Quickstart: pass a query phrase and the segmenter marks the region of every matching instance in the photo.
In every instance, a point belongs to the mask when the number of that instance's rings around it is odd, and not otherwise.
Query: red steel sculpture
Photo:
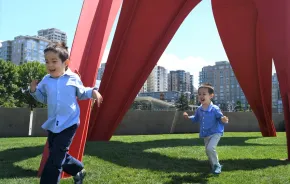
[[[70,149],[70,154],[81,160],[83,156],[86,139],[93,141],[109,141],[120,122],[155,65],[179,27],[187,16],[201,0],[84,0],[83,5],[72,48],[70,68],[80,73],[84,86],[94,86],[97,72],[113,23],[121,6],[120,14],[101,85],[99,90],[104,99],[100,109],[95,104],[90,112],[91,101],[80,101],[81,113],[81,124]],[[288,152],[288,161],[290,157],[290,76],[290,0],[212,0],[212,7],[214,16],[223,45],[237,79],[258,121],[263,136],[276,136],[276,131],[272,120],[271,95],[271,84],[272,60],[274,61],[279,81],[281,95],[283,103]],[[48,150],[46,145],[39,170],[39,176],[48,155]]]

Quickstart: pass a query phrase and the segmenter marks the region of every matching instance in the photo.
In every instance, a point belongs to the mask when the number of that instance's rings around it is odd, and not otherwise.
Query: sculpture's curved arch
[[[275,63],[281,90],[281,94],[283,101],[285,122],[287,135],[288,159],[290,158],[290,120],[289,111],[290,89],[290,51],[290,2],[286,0],[271,0],[267,1],[261,0],[212,0],[214,15],[221,38],[230,62],[238,80],[258,120],[263,136],[275,136],[276,132],[272,122],[271,101],[271,62],[273,57]],[[94,107],[92,115],[90,119],[89,140],[109,140],[146,79],[182,22],[188,14],[201,0],[124,0],[115,34],[101,84],[100,91],[104,98],[101,108]],[[84,4],[78,25],[71,55],[72,64],[69,68],[79,70],[85,85],[90,86],[94,85],[96,73],[114,20],[122,0],[84,0]],[[90,101],[80,102],[81,112],[81,124],[69,152],[78,159],[82,159],[88,128]],[[42,171],[42,167],[47,155],[46,147],[39,173]],[[250,71],[250,75],[245,75],[244,70]]]

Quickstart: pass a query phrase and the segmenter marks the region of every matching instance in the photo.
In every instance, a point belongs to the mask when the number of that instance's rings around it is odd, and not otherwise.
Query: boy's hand
[[[93,99],[96,99],[98,106],[99,108],[103,100],[103,98],[100,93],[96,90],[93,90],[93,94],[92,95]]]
[[[189,117],[187,113],[185,112],[184,111],[183,115],[185,119],[188,119]]]
[[[32,80],[32,82],[30,84],[30,92],[32,92],[32,93],[36,91],[37,83],[38,85],[38,80],[34,80],[36,79]]]
[[[229,120],[227,116],[223,116],[221,119],[222,122],[224,123],[228,123]]]

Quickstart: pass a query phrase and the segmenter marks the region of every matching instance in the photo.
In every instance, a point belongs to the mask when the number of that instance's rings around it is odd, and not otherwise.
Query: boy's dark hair
[[[198,92],[200,88],[207,88],[208,89],[208,93],[210,94],[214,94],[214,90],[213,86],[209,83],[202,83],[204,84],[200,84],[202,85],[198,87]]]
[[[68,47],[67,47],[65,42],[53,42],[49,44],[48,44],[45,50],[44,51],[44,55],[45,53],[50,51],[58,54],[60,59],[61,59],[62,62],[64,62],[69,58]]]

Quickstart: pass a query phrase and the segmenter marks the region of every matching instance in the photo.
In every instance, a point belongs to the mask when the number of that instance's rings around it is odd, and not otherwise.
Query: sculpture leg
[[[73,71],[77,70],[80,74],[83,82],[85,86],[93,86],[95,82],[97,71],[111,30],[113,23],[121,4],[121,0],[85,0],[83,5],[82,10],[75,35],[71,54],[70,59],[71,60],[70,67]],[[74,139],[69,152],[71,155],[79,160],[82,160],[87,134],[89,120],[91,108],[91,101],[87,100],[88,101],[80,101],[79,103],[81,111],[80,121],[80,125]],[[46,144],[44,151],[38,174],[40,176],[42,172],[43,168],[48,156],[48,148]]]
[[[272,59],[265,36],[264,31],[260,26],[258,17],[257,16],[257,10],[252,0],[237,0],[233,1],[229,0],[212,0],[212,5],[214,16],[221,39],[230,62],[236,77],[248,101],[258,120],[261,131],[263,136],[276,136],[276,132],[272,120],[271,93],[271,73]]]
[[[264,1],[260,0],[255,0],[258,10],[259,15],[262,25],[266,31],[267,37],[269,39],[272,53],[273,54],[274,62],[279,82],[281,96],[282,98],[284,111],[285,125],[287,138],[288,156],[288,160],[290,160],[290,110],[289,106],[290,94],[290,73],[289,75],[290,67],[290,1],[286,0],[281,0],[277,1],[273,0]]]
[[[201,1],[199,0],[160,0],[156,1],[150,0],[124,0],[114,38],[100,87],[100,92],[105,95],[102,107],[92,114],[90,122],[89,140],[109,140],[128,109],[135,98],[138,92],[160,57],[177,30],[190,11]]]

